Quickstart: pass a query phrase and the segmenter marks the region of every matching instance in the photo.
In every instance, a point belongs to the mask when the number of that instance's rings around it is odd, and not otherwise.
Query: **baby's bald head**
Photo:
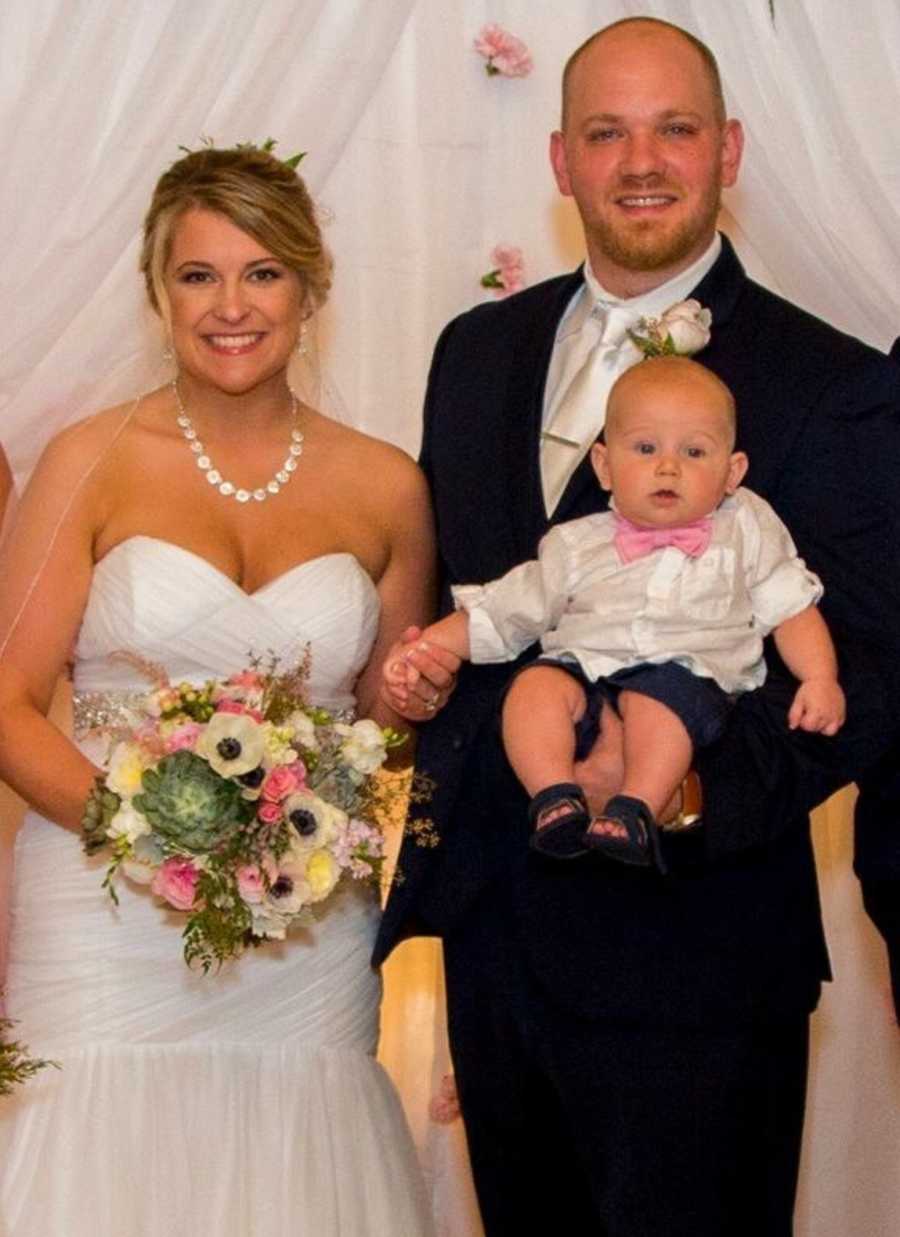
[[[702,410],[719,418],[728,449],[733,449],[736,433],[736,411],[734,399],[728,387],[711,371],[697,362],[681,355],[649,358],[633,366],[617,379],[608,397],[604,436],[607,442],[635,416],[652,412],[654,405],[663,400],[669,405],[674,397],[684,407],[685,416]]]

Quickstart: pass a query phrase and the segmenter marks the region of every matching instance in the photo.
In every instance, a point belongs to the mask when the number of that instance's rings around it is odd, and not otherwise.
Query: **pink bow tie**
[[[712,533],[712,518],[707,516],[685,525],[667,528],[642,528],[614,512],[615,528],[614,543],[622,562],[627,563],[648,555],[660,547],[674,546],[690,557],[699,557],[708,548]]]

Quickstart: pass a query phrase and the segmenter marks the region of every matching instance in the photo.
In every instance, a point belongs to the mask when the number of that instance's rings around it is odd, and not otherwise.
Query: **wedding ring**
[[[434,698],[423,702],[423,707],[425,712],[431,714],[435,712],[437,708],[437,702],[438,696]]]

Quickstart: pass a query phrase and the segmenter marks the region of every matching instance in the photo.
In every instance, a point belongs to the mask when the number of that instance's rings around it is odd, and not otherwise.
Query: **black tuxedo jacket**
[[[747,484],[772,502],[827,589],[822,608],[839,648],[850,719],[837,739],[788,733],[785,715],[794,687],[772,654],[766,687],[740,700],[724,738],[699,758],[706,826],[701,835],[671,840],[673,874],[665,878],[594,858],[562,865],[528,853],[524,796],[502,757],[497,728],[497,700],[513,666],[465,666],[447,707],[421,731],[416,767],[435,782],[431,801],[413,813],[433,817],[441,842],[432,850],[407,837],[376,949],[377,963],[407,934],[450,934],[476,899],[494,898],[510,931],[517,933],[532,973],[554,1001],[580,1015],[684,1025],[734,1024],[811,1009],[828,970],[807,820],[810,808],[883,757],[896,724],[893,700],[900,683],[900,521],[893,465],[900,439],[900,371],[883,356],[748,281],[727,239],[723,251],[693,295],[713,312],[712,341],[698,357],[733,389],[738,405],[739,445],[750,457]],[[558,322],[583,277],[576,271],[499,302],[479,306],[450,323],[438,342],[429,379],[421,459],[433,492],[443,586],[442,613],[450,608],[450,584],[491,580],[531,556],[549,525],[542,502],[538,449],[544,385]],[[551,522],[576,518],[607,505],[587,459],[573,477]]]

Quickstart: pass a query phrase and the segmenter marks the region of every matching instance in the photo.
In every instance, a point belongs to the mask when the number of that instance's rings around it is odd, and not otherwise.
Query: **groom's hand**
[[[446,702],[456,685],[456,678],[461,662],[453,653],[423,638],[422,628],[410,627],[403,632],[401,640],[394,644],[388,654],[383,668],[381,694],[386,704],[407,721],[418,722],[429,720]]]

